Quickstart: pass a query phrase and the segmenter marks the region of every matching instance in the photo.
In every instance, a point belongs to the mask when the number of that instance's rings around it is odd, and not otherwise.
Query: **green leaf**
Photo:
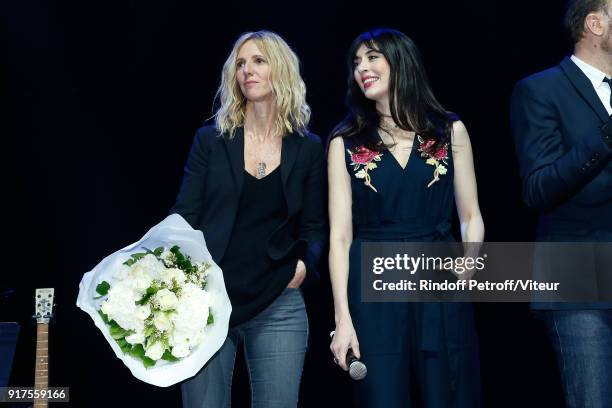
[[[154,366],[156,363],[156,361],[148,357],[144,356],[142,359],[145,368],[149,368]]]
[[[174,362],[179,360],[179,359],[172,355],[170,351],[166,349],[164,352],[164,353],[161,358],[164,360],[171,362]]]
[[[132,330],[126,330],[122,328],[117,324],[115,322],[115,325],[111,325],[111,327],[109,331],[112,338],[116,340],[123,338],[134,333],[134,331]]]
[[[151,254],[157,257],[158,257],[163,253],[164,249],[164,248],[162,245],[161,247],[157,247],[155,250],[151,250],[145,247],[142,248],[145,249],[146,253],[147,254]]]
[[[125,337],[125,330],[121,329],[122,328],[111,327],[110,330],[110,334],[112,338],[116,340]]]
[[[145,352],[144,348],[142,344],[135,344],[131,349],[129,353],[131,356],[136,358],[143,359],[145,356]]]
[[[214,323],[214,319],[213,315],[209,312],[208,318],[207,321],[207,325],[213,324]]]
[[[137,344],[133,346],[129,352],[131,356],[136,358],[142,360],[144,366],[147,368],[154,366],[156,363],[156,361],[151,359],[151,358],[145,356],[145,352],[144,348],[142,344]]]
[[[141,299],[135,302],[138,305],[145,305],[149,300],[159,289],[158,287],[154,286],[150,286],[147,290],[146,292]]]
[[[124,353],[129,353],[132,347],[130,343],[124,338],[121,338],[116,340],[121,349]]]
[[[107,315],[100,310],[98,310],[98,312],[105,324],[110,325],[110,321]]]
[[[145,328],[144,333],[147,338],[154,334],[156,330],[155,326],[152,324],[145,326]]]
[[[146,251],[145,253],[136,253],[131,255],[131,258],[137,261],[143,258],[147,255]]]
[[[174,254],[177,259],[177,261],[183,261],[186,259],[184,255],[180,251],[178,246],[175,246],[171,248],[171,252]]]
[[[176,258],[176,266],[188,274],[197,272],[198,268],[191,263],[190,259],[181,253],[180,247],[175,245],[169,250],[174,254]]]
[[[102,296],[104,296],[108,294],[108,290],[110,289],[110,285],[107,281],[103,281],[97,285],[96,288],[96,292]]]
[[[146,251],[145,253],[138,253],[132,254],[130,259],[129,259],[123,263],[124,265],[131,266],[139,260],[143,258],[147,255]]]

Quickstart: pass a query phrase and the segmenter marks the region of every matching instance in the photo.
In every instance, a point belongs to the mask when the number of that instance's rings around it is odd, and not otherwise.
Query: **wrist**
[[[335,322],[336,326],[340,326],[340,325],[348,323],[352,323],[352,320],[350,315],[347,310],[347,312],[340,313],[336,313],[335,316]]]

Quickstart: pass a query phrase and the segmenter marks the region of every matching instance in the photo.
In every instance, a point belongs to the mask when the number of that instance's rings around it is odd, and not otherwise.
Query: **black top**
[[[176,202],[170,212],[179,214],[195,229],[202,230],[209,252],[218,265],[223,259],[233,231],[244,182],[249,176],[244,173],[244,128],[238,128],[233,138],[226,133],[220,133],[211,125],[197,130],[185,169],[184,176]],[[285,136],[282,142],[280,173],[283,194],[287,209],[287,214],[281,225],[270,234],[258,238],[266,243],[266,250],[271,259],[279,260],[298,257],[305,262],[307,273],[302,288],[312,285],[318,281],[317,263],[323,250],[328,235],[326,231],[327,210],[325,164],[323,148],[318,137],[310,133],[303,135],[293,133]]]
[[[274,261],[267,253],[267,240],[263,237],[269,237],[283,222],[287,216],[287,208],[284,197],[280,170],[278,166],[275,170],[262,179],[257,179],[244,170],[244,179],[235,222],[225,254],[219,265],[223,272],[226,286],[233,308],[230,323],[232,327],[254,317],[277,298],[293,277],[297,260],[294,256]]]

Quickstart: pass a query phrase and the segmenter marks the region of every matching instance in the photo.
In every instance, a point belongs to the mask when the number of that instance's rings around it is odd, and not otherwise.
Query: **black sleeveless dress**
[[[427,163],[427,157],[421,157],[420,149],[427,151],[428,141],[416,136],[406,168],[402,168],[389,151],[385,150],[371,161],[376,167],[368,170],[367,176],[359,172],[366,166],[355,162],[362,162],[375,155],[353,145],[351,139],[344,139],[346,164],[351,178],[354,237],[349,256],[349,272],[348,295],[350,311],[360,346],[362,360],[369,369],[366,379],[355,384],[355,405],[369,407],[476,407],[480,405],[480,387],[478,349],[471,304],[461,303],[361,303],[361,243],[386,241],[399,242],[419,242],[452,241],[451,224],[454,207],[453,170],[452,149],[448,145],[445,169],[432,184],[435,166]],[[369,129],[373,137],[380,138],[376,129]]]

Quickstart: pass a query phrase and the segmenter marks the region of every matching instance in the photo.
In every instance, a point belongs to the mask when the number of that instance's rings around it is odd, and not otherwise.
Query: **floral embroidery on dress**
[[[422,157],[427,159],[426,163],[430,165],[434,166],[434,171],[433,178],[426,187],[430,188],[435,182],[439,181],[441,175],[445,175],[447,173],[448,159],[448,150],[449,144],[445,143],[434,151],[434,147],[436,143],[436,139],[425,139],[418,135],[419,145],[420,143],[419,151]]]
[[[377,192],[376,188],[372,184],[371,178],[369,171],[377,168],[379,166],[375,163],[381,160],[382,153],[377,151],[373,151],[363,146],[359,146],[353,149],[347,149],[348,154],[350,155],[351,161],[350,165],[352,166],[355,173],[355,177],[359,179],[364,179],[364,184],[375,192]]]

